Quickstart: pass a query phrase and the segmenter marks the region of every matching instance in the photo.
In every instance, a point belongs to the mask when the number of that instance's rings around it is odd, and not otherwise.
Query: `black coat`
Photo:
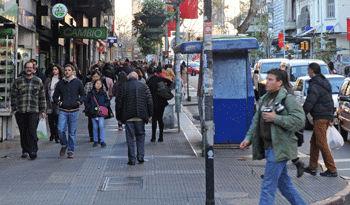
[[[332,92],[331,85],[327,79],[323,76],[319,75],[317,75],[310,80],[309,81],[309,86],[306,100],[303,106],[306,115],[310,112],[310,113],[314,120],[321,119],[327,119],[332,121],[333,120],[334,108],[334,103],[332,97]]]
[[[64,78],[57,83],[53,97],[53,99],[54,103],[59,104],[57,103],[62,102],[61,106],[58,107],[61,109],[68,110],[72,110],[79,109],[79,105],[82,105],[85,99],[86,95],[85,90],[83,86],[81,81],[74,77],[73,78],[72,80],[68,81]]]
[[[152,97],[149,89],[147,85],[134,79],[131,79],[125,83],[121,86],[116,98],[116,116],[117,120],[120,120],[123,124],[129,119],[134,118],[138,118],[142,119],[147,124],[149,119],[153,114],[153,106]]]
[[[164,82],[170,87],[172,82],[168,79],[158,76],[154,75],[148,79],[146,83],[148,86],[151,92],[152,96],[154,111],[155,112],[159,109],[164,109],[168,104],[168,100],[163,97],[156,94],[157,92],[158,86],[158,82],[162,81]]]
[[[85,115],[89,117],[93,118],[97,116],[97,112],[96,107],[98,107],[95,101],[94,97],[95,97],[98,104],[100,106],[108,107],[110,105],[110,101],[108,98],[107,93],[102,90],[101,89],[98,93],[94,88],[93,90],[89,92],[86,98],[84,103],[85,107]]]

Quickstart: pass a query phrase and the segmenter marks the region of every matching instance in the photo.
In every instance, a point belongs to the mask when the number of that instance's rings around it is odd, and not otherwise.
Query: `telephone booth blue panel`
[[[248,49],[258,49],[258,41],[254,38],[237,38],[235,39],[217,39],[213,40],[213,118],[215,125],[214,143],[221,144],[239,143],[244,140],[245,135],[251,123],[254,109],[254,93],[251,73],[248,56]],[[196,42],[189,42],[183,43],[174,48],[175,53],[202,53],[202,44],[201,40]]]

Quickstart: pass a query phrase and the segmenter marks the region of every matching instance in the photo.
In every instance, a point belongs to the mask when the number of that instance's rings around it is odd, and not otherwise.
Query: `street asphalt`
[[[151,124],[146,125],[145,162],[141,164],[137,163],[133,166],[127,165],[127,146],[124,131],[118,131],[117,121],[113,119],[106,120],[105,127],[107,148],[93,147],[89,140],[87,128],[87,119],[82,112],[79,116],[75,155],[75,159],[68,159],[66,154],[63,158],[59,156],[60,145],[50,141],[40,139],[38,156],[37,160],[22,159],[19,137],[0,143],[0,205],[44,204],[80,204],[84,205],[95,204],[169,204],[180,205],[205,204],[206,200],[205,165],[205,159],[201,156],[202,137],[198,129],[197,114],[188,106],[196,106],[196,98],[194,93],[191,102],[184,101],[180,115],[181,128],[179,133],[177,127],[165,131],[164,142],[150,142],[151,136]],[[257,161],[252,161],[251,148],[246,151],[232,148],[228,149],[214,149],[214,162],[215,204],[253,205],[258,204],[262,180],[261,176],[264,172],[265,160]],[[288,161],[288,171],[294,183],[304,199],[308,204],[350,204],[349,195],[350,187],[348,182],[340,177],[330,178],[305,174],[300,178],[296,178],[296,167]],[[287,200],[277,191],[275,205],[282,205],[289,204]],[[300,154],[301,159],[308,163],[308,156]]]

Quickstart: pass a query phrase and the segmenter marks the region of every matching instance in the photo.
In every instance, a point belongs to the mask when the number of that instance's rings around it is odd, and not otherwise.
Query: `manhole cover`
[[[143,177],[106,177],[101,189],[103,191],[111,191],[124,190],[128,190],[143,189]]]

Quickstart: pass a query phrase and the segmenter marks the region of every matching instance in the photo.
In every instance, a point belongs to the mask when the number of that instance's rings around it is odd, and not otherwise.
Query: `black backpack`
[[[297,138],[298,138],[298,147],[301,147],[304,142],[304,138],[303,133],[304,129],[302,129],[294,133]],[[285,106],[285,99],[287,98],[283,98],[281,102],[282,105]]]

